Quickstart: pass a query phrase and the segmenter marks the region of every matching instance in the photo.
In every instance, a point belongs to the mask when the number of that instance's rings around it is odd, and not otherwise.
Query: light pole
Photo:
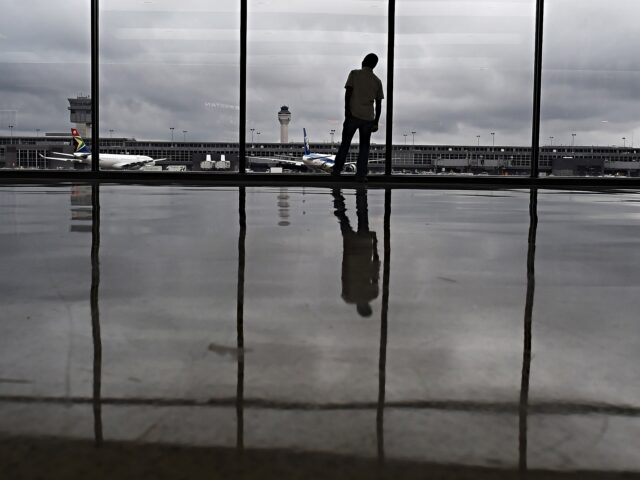
[[[552,136],[549,137],[550,141],[550,146],[553,146],[553,141],[554,137]]]
[[[113,129],[109,129],[110,134],[110,138],[112,138],[112,135],[114,131]]]
[[[186,141],[186,134],[188,131],[186,130],[181,131],[183,132],[183,143],[187,142]]]
[[[412,148],[411,159],[412,165],[413,163],[415,167],[415,135],[416,131],[411,131],[412,137]]]
[[[255,128],[250,128],[252,141],[252,148],[254,148],[254,134]]]
[[[403,135],[405,138],[405,146],[407,143],[407,138],[408,134],[406,133],[403,134]]]
[[[258,131],[257,130],[256,134],[258,137],[258,144],[260,142],[259,139],[259,135],[262,133]]]
[[[334,139],[335,129],[331,129],[330,131],[331,141],[331,149],[333,150],[334,143]]]
[[[492,138],[492,147],[495,147],[495,132],[491,132]]]
[[[39,137],[40,128],[36,128],[36,137]]]
[[[12,133],[14,126],[15,125],[8,125],[8,127],[10,130],[10,137],[12,137]]]
[[[626,137],[622,137],[623,141],[623,148],[626,148]]]
[[[480,141],[480,135],[476,135],[477,139],[477,144],[479,147]]]
[[[573,133],[571,134],[572,136],[572,143],[571,145],[573,150],[576,134],[577,133]]]
[[[174,131],[175,127],[170,127],[171,135],[171,141],[173,145],[174,137]]]

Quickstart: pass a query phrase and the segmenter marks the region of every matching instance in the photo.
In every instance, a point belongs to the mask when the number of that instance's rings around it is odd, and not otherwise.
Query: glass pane
[[[640,7],[637,3],[620,0],[605,2],[594,0],[584,1],[558,0],[545,5],[545,23],[541,123],[541,153],[540,174],[559,176],[638,176],[640,171],[640,150],[637,146],[638,112],[640,97],[637,86],[640,81],[640,61],[632,48],[640,41],[636,20]]]
[[[251,171],[270,172],[327,172],[331,167],[340,142],[345,112],[345,83],[351,70],[360,69],[364,57],[372,51],[380,58],[373,72],[382,81],[382,90],[386,95],[387,15],[387,2],[379,0],[332,0],[321,2],[278,0],[268,2],[249,0],[247,123],[248,167]],[[369,158],[369,169],[372,173],[384,170],[385,119],[383,106],[378,132],[372,134]],[[359,141],[357,133],[346,159],[345,171],[353,173],[359,148]],[[304,128],[308,134],[309,150],[304,149]]]
[[[101,21],[101,152],[101,169],[139,169],[143,170],[229,172],[238,169],[239,71],[239,39],[240,3],[234,0],[220,0],[213,2],[194,0],[178,3],[163,0],[151,2],[132,2],[124,0],[106,0],[102,2]]]
[[[394,103],[394,137],[393,168],[395,173],[529,175],[533,79],[533,51],[535,23],[535,0],[479,1],[463,1],[397,0]]]
[[[89,2],[77,0],[55,1],[30,1],[27,6],[20,2],[4,2],[0,19],[0,169],[43,169],[76,168],[81,164],[72,154],[70,130],[75,114],[72,102],[77,97],[89,102],[88,93],[90,89],[90,19]]]

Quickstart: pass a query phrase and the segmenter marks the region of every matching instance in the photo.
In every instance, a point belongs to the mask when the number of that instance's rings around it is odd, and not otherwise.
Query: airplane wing
[[[78,160],[82,158],[76,155],[59,152],[52,152],[52,153],[61,157],[65,157],[73,159],[77,159]],[[61,158],[60,160],[62,160]]]
[[[112,169],[119,169],[130,168],[141,167],[148,164],[153,164],[157,161],[154,159],[153,160],[141,161],[136,160],[136,161],[123,160],[123,161],[116,163],[111,166]],[[158,161],[162,159],[157,159]]]
[[[116,169],[122,169],[126,167],[132,166],[136,165],[135,164],[128,162],[124,161],[122,162],[116,163],[112,165],[111,164],[111,168]]]
[[[302,167],[306,166],[304,162],[301,161],[284,159],[272,157],[264,157],[250,156],[246,159],[252,159],[265,161],[275,163],[285,164],[297,166]]]
[[[39,154],[39,157],[43,159],[50,160],[62,161],[83,163],[83,162],[82,158],[79,158],[72,155],[68,155],[73,158],[57,157],[48,157],[41,154]]]

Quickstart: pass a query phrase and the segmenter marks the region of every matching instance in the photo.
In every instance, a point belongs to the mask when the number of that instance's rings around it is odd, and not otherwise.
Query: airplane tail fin
[[[310,153],[309,143],[306,131],[306,128],[303,128],[304,138],[304,155],[309,155]]]
[[[81,137],[77,129],[73,128],[71,130],[75,147],[74,153],[85,154],[90,154],[91,152],[89,148]]]

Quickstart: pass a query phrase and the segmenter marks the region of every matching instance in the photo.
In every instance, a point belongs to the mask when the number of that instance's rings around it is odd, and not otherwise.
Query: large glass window
[[[239,43],[240,3],[234,0],[219,0],[215,2],[192,0],[178,4],[166,1],[132,2],[120,0],[106,0],[102,2],[100,66],[101,74],[101,169],[133,169],[181,171],[233,171],[238,169],[239,69]]]
[[[70,117],[73,113],[71,102],[76,96],[91,102],[87,97],[90,87],[90,18],[89,3],[78,0],[54,1],[34,0],[25,5],[20,2],[3,2],[0,18],[0,169],[44,169],[73,168],[78,164],[71,155]]]
[[[247,116],[247,167],[253,171],[271,171],[313,172],[326,171],[340,144],[344,114],[345,83],[351,70],[361,68],[361,62],[368,53],[376,53],[380,61],[373,71],[381,80],[386,95],[387,17],[387,2],[376,0],[362,1],[358,0],[311,2],[277,0],[268,2],[249,0]],[[383,114],[379,124],[379,132],[372,134],[369,167],[372,172],[384,170],[385,119],[383,102]],[[347,160],[346,170],[352,170],[359,150],[359,140],[356,132]],[[303,129],[308,133],[309,152],[329,156],[328,161],[313,161],[312,155],[305,155]]]
[[[535,0],[484,1],[450,1],[444,2],[397,0],[395,63],[393,171],[407,173],[528,175],[531,137]]]
[[[189,0],[177,6],[166,0],[133,3],[126,0],[102,0],[100,16],[101,169],[165,171],[235,172],[239,168],[240,61],[247,60],[247,100],[246,163],[248,172],[325,172],[330,169],[340,146],[344,119],[344,86],[350,71],[359,68],[366,53],[374,52],[380,58],[375,70],[387,99],[388,1],[380,0],[304,2],[248,0],[248,58],[240,56],[240,1]],[[529,175],[531,165],[531,109],[533,90],[535,0],[467,1],[397,0],[395,9],[393,174]],[[635,44],[634,5],[617,0],[603,13],[599,1],[558,0],[545,5],[539,175],[619,177],[640,177],[640,150],[637,146],[635,78],[640,68],[625,46]],[[37,15],[27,15],[16,5],[5,6],[0,25],[0,169],[90,169],[91,161],[92,107],[90,73],[90,8],[77,0],[58,5],[36,0],[29,5]],[[386,133],[386,101],[369,153],[369,174],[384,172]],[[346,159],[345,171],[353,173],[360,146],[357,132]],[[73,28],[60,28],[73,19]]]
[[[541,123],[541,154],[540,167],[541,175],[570,176],[638,176],[640,172],[640,148],[636,148],[639,140],[637,133],[640,96],[637,86],[640,80],[640,62],[633,50],[640,37],[636,23],[638,8],[637,3],[620,0],[605,2],[594,0],[580,1],[560,0],[548,3],[545,7],[545,23]]]

